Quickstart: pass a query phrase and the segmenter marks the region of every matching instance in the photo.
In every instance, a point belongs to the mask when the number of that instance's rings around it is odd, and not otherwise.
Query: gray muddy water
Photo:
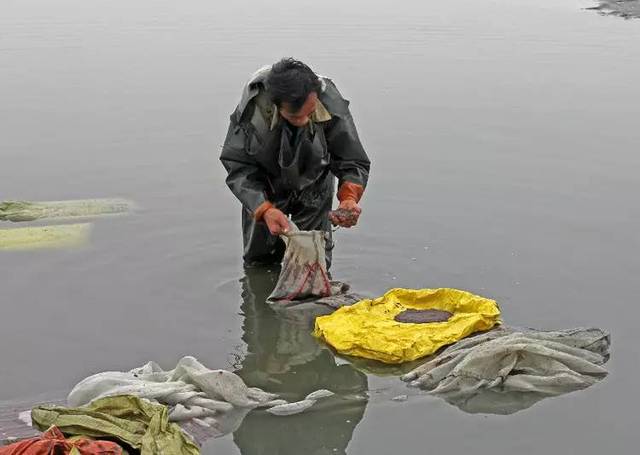
[[[332,389],[339,396],[305,414],[286,418],[252,412],[235,432],[206,444],[204,454],[374,454],[473,453],[478,454],[631,453],[638,441],[637,384],[640,339],[637,280],[640,270],[639,147],[640,22],[595,14],[587,0],[463,0],[452,2],[305,1],[255,2],[80,0],[4,0],[0,5],[0,199],[55,200],[117,196],[134,200],[142,209],[133,216],[101,220],[93,229],[90,245],[82,249],[0,253],[0,401],[64,390],[88,375],[102,370],[132,368],[152,359],[169,368],[183,355],[194,355],[209,367],[235,369],[250,383],[297,400],[318,387]],[[276,314],[263,303],[275,281],[275,273],[257,272],[244,277],[241,265],[240,206],[224,185],[224,172],[217,160],[230,115],[244,81],[255,68],[289,54],[305,61],[321,74],[331,76],[352,104],[352,111],[374,165],[359,227],[337,232],[333,274],[361,292],[377,296],[392,287],[456,287],[497,299],[506,322],[545,329],[596,325],[611,331],[613,344],[609,378],[587,390],[544,401],[511,416],[473,415],[406,387],[394,370],[339,359],[310,336],[305,315]],[[408,393],[406,402],[390,399]]]

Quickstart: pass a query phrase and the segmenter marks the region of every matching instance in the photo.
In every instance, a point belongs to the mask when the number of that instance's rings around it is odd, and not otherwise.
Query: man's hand
[[[267,210],[262,216],[263,221],[266,223],[269,230],[272,235],[279,235],[284,234],[288,232],[290,227],[288,219],[283,212],[276,208],[272,207]]]
[[[354,200],[350,199],[341,201],[337,210],[330,212],[329,218],[332,224],[348,228],[355,226],[357,223],[362,210]]]

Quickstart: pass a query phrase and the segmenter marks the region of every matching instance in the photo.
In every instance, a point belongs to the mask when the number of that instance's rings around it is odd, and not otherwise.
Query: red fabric
[[[290,301],[296,300],[304,290],[307,283],[315,273],[320,273],[323,281],[324,287],[323,294],[320,296],[327,297],[331,295],[331,284],[326,272],[319,263],[312,264],[305,264],[305,271],[301,282],[297,289],[283,299]]]
[[[122,455],[122,449],[118,444],[108,441],[100,441],[84,438],[80,438],[73,441],[66,440],[64,435],[57,427],[53,426],[39,437],[17,442],[5,447],[0,447],[0,455],[67,455],[75,447],[81,455]]]
[[[361,198],[364,191],[364,187],[358,184],[346,181],[341,184],[337,194],[337,197],[340,202],[350,199],[356,202],[359,202]]]

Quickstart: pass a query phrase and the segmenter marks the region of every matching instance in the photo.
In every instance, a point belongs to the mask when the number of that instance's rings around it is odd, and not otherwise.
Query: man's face
[[[316,92],[311,92],[303,105],[297,112],[292,112],[291,107],[288,103],[283,103],[279,110],[280,115],[288,122],[295,127],[303,127],[309,122],[311,114],[315,111],[318,97]]]

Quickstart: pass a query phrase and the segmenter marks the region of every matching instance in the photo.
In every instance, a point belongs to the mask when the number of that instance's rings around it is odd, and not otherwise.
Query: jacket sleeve
[[[238,198],[245,208],[251,212],[258,220],[271,204],[267,201],[266,192],[267,184],[264,173],[253,156],[247,153],[247,131],[235,122],[232,118],[222,150],[220,159],[228,174],[226,179],[226,183],[234,195]]]
[[[334,115],[325,133],[329,152],[331,157],[330,164],[331,171],[339,180],[338,198],[342,200],[345,194],[353,195],[356,202],[360,199],[368,181],[370,166],[370,161],[360,141],[353,119],[349,110],[345,107],[346,112],[338,115]]]

